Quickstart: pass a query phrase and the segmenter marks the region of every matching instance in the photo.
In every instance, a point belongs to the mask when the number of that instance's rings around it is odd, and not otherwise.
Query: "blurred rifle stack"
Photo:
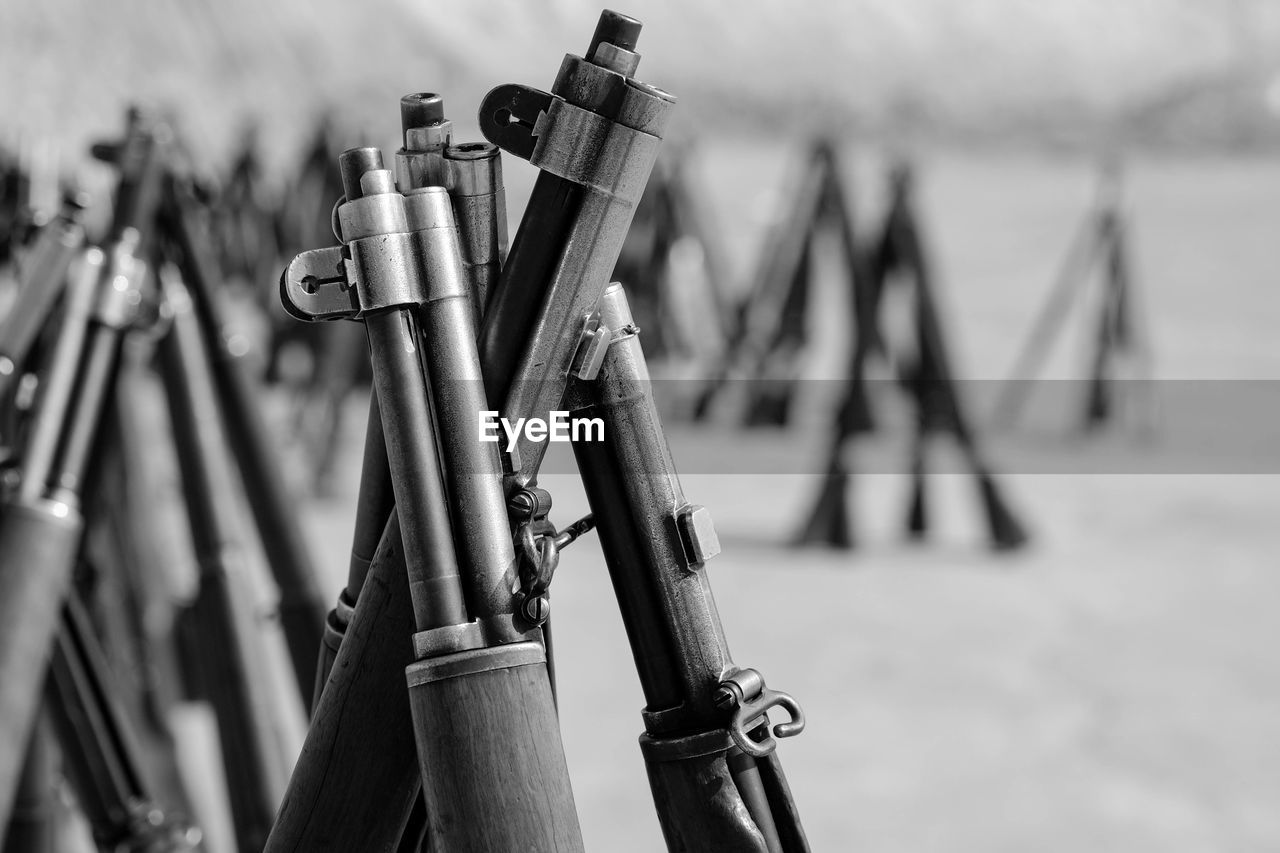
[[[850,360],[850,376],[836,415],[825,480],[810,515],[797,537],[797,544],[825,544],[848,548],[852,543],[845,497],[850,474],[846,461],[846,444],[853,438],[874,428],[865,387],[868,363],[873,354],[888,358],[896,369],[898,383],[911,402],[915,420],[911,466],[912,487],[906,528],[913,538],[923,537],[928,528],[926,493],[927,444],[934,435],[951,435],[977,480],[980,499],[992,546],[1003,551],[1023,546],[1028,535],[1001,494],[962,405],[934,292],[935,285],[913,202],[913,177],[910,167],[900,162],[891,170],[889,210],[862,267],[865,278],[854,287],[862,296],[854,301],[856,335]],[[911,329],[895,353],[880,324],[886,297],[893,287],[906,288],[911,304]]]
[[[727,343],[731,296],[726,292],[727,271],[721,243],[702,191],[691,174],[695,151],[687,145],[668,149],[658,161],[637,209],[612,279],[636,284],[630,291],[631,307],[638,324],[646,333],[646,350],[655,362],[665,362],[668,367],[683,367],[685,373],[698,374],[723,356]]]
[[[28,242],[38,228],[49,221],[58,211],[60,198],[64,193],[66,183],[59,169],[57,150],[53,145],[26,137],[19,137],[12,145],[0,146],[0,266],[12,261],[14,249]]]
[[[1095,316],[1089,342],[1087,381],[1078,427],[1087,433],[1097,430],[1118,418],[1117,401],[1118,374],[1127,369],[1138,382],[1133,385],[1141,391],[1141,381],[1152,376],[1151,348],[1141,325],[1141,312],[1133,273],[1130,228],[1122,205],[1123,176],[1118,163],[1110,160],[1102,166],[1096,203],[1087,213],[1063,263],[1042,310],[1018,355],[995,407],[995,423],[1002,427],[1014,427],[1022,414],[1045,360],[1079,300],[1085,298],[1095,270],[1098,284],[1094,302]]]
[[[861,262],[853,235],[853,208],[845,192],[837,147],[832,140],[821,139],[813,146],[790,184],[796,190],[763,243],[763,250],[747,296],[738,307],[724,357],[694,407],[695,420],[708,418],[718,397],[729,388],[742,387],[744,395],[731,395],[735,418],[745,426],[784,426],[789,422],[792,403],[808,333],[814,240],[827,229],[839,238],[841,258],[854,300],[858,299],[857,270]],[[747,380],[739,383],[729,381],[735,377]]]
[[[312,489],[323,493],[329,489],[339,455],[338,442],[344,423],[344,405],[352,391],[369,383],[363,336],[348,324],[311,325],[292,322],[279,307],[275,283],[280,263],[302,249],[332,238],[333,200],[342,196],[341,178],[334,164],[340,149],[332,120],[325,115],[318,121],[297,162],[297,171],[280,187],[269,187],[261,165],[256,132],[248,129],[213,200],[214,238],[229,287],[239,285],[248,298],[243,302],[256,306],[264,344],[264,380],[290,390],[290,432],[302,450]]]
[[[926,508],[926,446],[931,436],[952,435],[977,480],[993,546],[1008,550],[1023,545],[1027,534],[1001,494],[963,408],[934,292],[935,284],[913,204],[911,170],[901,163],[892,170],[888,211],[874,239],[861,247],[855,237],[854,206],[844,186],[845,167],[834,139],[818,139],[805,158],[800,174],[789,183],[796,191],[763,242],[764,248],[747,298],[740,304],[724,357],[704,387],[694,407],[695,419],[706,419],[715,408],[730,409],[743,426],[786,426],[791,420],[806,348],[813,347],[809,320],[812,315],[815,243],[825,234],[833,235],[847,288],[849,356],[826,455],[825,478],[796,544],[853,545],[847,494],[852,473],[847,458],[855,437],[876,431],[869,371],[877,359],[887,363],[914,414],[911,500],[906,529],[914,537],[923,536],[928,527]],[[900,292],[911,307],[909,328],[895,337],[886,334],[887,295]]]
[[[227,322],[208,192],[187,172],[184,153],[167,123],[132,110],[122,139],[93,149],[118,175],[109,226],[104,234],[90,234],[81,221],[85,199],[70,197],[19,254],[19,293],[0,327],[0,397],[6,401],[6,463],[0,507],[0,560],[5,588],[0,649],[0,823],[9,828],[9,849],[33,853],[69,849],[55,792],[59,763],[100,850],[201,850],[202,835],[183,818],[194,806],[177,764],[170,718],[179,703],[208,702],[221,734],[224,787],[240,849],[260,849],[277,807],[290,761],[289,720],[302,714],[297,689],[290,703],[288,679],[309,689],[325,612],[302,533],[261,416],[253,375],[245,367],[243,342]],[[273,575],[288,659],[263,652],[269,625],[260,618],[263,572],[251,555],[261,550]],[[168,531],[158,470],[175,460],[186,509],[186,535]],[[163,398],[173,427],[166,435],[147,418]],[[256,536],[244,535],[245,515],[251,516]]]

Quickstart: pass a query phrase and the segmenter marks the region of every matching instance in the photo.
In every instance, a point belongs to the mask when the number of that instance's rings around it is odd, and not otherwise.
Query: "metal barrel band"
[[[344,637],[349,623],[341,621],[336,610],[330,612],[326,618],[322,635],[322,645],[336,653],[340,646]]]
[[[516,624],[515,614],[498,614],[493,616],[480,618],[461,624],[441,627],[418,632],[413,635],[413,646],[415,659],[421,660],[449,654],[511,643],[511,637],[519,637],[518,642],[533,642],[541,639],[540,627]]]
[[[648,761],[659,763],[666,763],[724,753],[735,747],[735,741],[728,730],[718,728],[693,734],[671,737],[656,737],[647,733],[640,735],[639,742],[644,758]]]
[[[428,297],[417,232],[407,230],[406,199],[399,192],[391,191],[375,192],[335,209],[347,245],[310,250],[298,254],[285,271],[281,283],[281,293],[287,310],[297,318],[307,320],[353,319],[370,312],[421,305]],[[369,172],[389,184],[391,174],[385,170]]]
[[[486,96],[481,109],[481,129],[488,140],[507,152],[524,159],[540,169],[577,184],[635,203],[646,185],[674,98],[659,89],[628,79],[618,116],[610,117],[576,105],[558,95],[518,84],[509,84],[495,88]]]
[[[546,657],[542,644],[537,642],[522,642],[493,647],[463,651],[435,660],[422,660],[411,665],[406,671],[409,687],[484,672],[535,665],[545,665]]]
[[[534,131],[538,141],[528,160],[532,165],[577,184],[632,202],[637,201],[645,186],[662,140],[658,137],[627,126],[559,99],[554,99],[545,113],[541,114]]]
[[[448,625],[417,632],[413,636],[414,657],[421,660],[447,654],[478,649],[485,646],[484,636],[480,625],[476,621],[452,625]]]
[[[374,235],[348,243],[352,259],[345,266],[348,283],[355,291],[361,314],[422,304],[426,299],[426,284],[419,272],[421,265],[416,251],[417,243],[410,231]]]
[[[322,641],[327,647],[336,652],[354,614],[355,604],[350,598],[348,591],[344,588],[340,593],[334,607],[327,615],[325,620]]]
[[[343,624],[349,624],[354,613],[356,603],[350,596],[349,590],[344,588],[339,595],[334,610],[340,620]]]

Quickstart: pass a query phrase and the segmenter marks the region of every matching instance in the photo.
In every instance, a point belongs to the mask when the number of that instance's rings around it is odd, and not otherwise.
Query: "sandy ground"
[[[1035,534],[1034,548],[1010,557],[986,552],[969,479],[960,474],[935,477],[931,508],[935,535],[928,546],[906,545],[900,532],[906,485],[899,473],[858,476],[854,498],[861,548],[852,554],[784,548],[817,483],[810,473],[705,472],[698,450],[710,442],[744,448],[788,447],[796,460],[821,446],[821,425],[743,437],[719,426],[710,434],[673,424],[670,439],[690,499],[712,508],[725,549],[709,569],[733,656],[803,702],[809,730],[780,748],[814,849],[885,851],[1260,851],[1280,848],[1280,580],[1273,570],[1279,547],[1280,476],[1188,472],[1176,463],[1163,474],[1112,474],[1095,464],[1088,474],[1009,472],[1002,485]],[[1277,312],[1274,272],[1280,170],[1269,163],[1155,162],[1136,165],[1132,179],[1137,252],[1161,378],[1272,378],[1280,365],[1270,334]],[[965,376],[1002,376],[1092,190],[1088,164],[1025,160],[933,158],[924,191]],[[589,850],[648,851],[662,846],[637,746],[642,701],[595,539],[586,539],[567,552],[555,586],[557,664],[565,744]],[[777,153],[737,150],[732,157],[706,156],[712,199],[721,211],[764,210],[784,171]],[[335,498],[309,504],[306,516],[336,589],[349,530],[363,403],[355,401]],[[565,463],[542,481],[554,493],[561,524],[586,513],[585,498]],[[732,233],[736,266],[744,270],[764,215]],[[1069,343],[1049,368],[1070,376],[1079,361]],[[760,185],[719,180],[755,164]],[[1123,455],[1147,452],[1122,436],[1103,440]],[[875,188],[874,170],[859,162],[864,187]],[[1060,435],[1057,458],[1070,461],[1071,443]]]
[[[1268,850],[1280,841],[1280,773],[1277,583],[1268,558],[1280,545],[1280,535],[1267,525],[1280,494],[1280,478],[1259,476],[1025,476],[1006,481],[1019,509],[1035,525],[1037,547],[1018,556],[992,557],[983,550],[966,477],[938,477],[931,507],[941,523],[931,546],[903,545],[897,526],[906,483],[896,475],[871,475],[858,481],[862,549],[853,554],[781,548],[815,484],[813,476],[703,475],[684,478],[688,498],[713,507],[725,550],[709,569],[736,662],[761,669],[771,684],[800,698],[810,719],[806,733],[781,748],[815,850],[1104,850],[1147,851]],[[566,552],[555,594],[557,668],[565,743],[589,850],[657,850],[661,844],[636,743],[642,702],[609,583],[593,539]],[[312,531],[339,549],[349,509],[341,502],[326,502],[308,516]],[[557,497],[557,517],[566,521],[587,511],[580,486],[567,474],[542,481]]]

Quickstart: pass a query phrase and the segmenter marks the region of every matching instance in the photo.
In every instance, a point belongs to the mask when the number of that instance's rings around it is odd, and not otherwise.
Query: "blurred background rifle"
[[[1015,427],[1056,340],[1066,326],[1075,303],[1086,296],[1092,272],[1098,273],[1093,332],[1090,336],[1086,388],[1078,426],[1088,433],[1116,419],[1117,374],[1127,366],[1138,380],[1150,380],[1153,370],[1150,346],[1145,330],[1132,264],[1131,230],[1123,206],[1123,175],[1119,162],[1109,159],[1101,170],[1096,201],[1080,226],[1041,311],[1016,358],[1013,369],[996,402],[993,419],[997,427]],[[1146,416],[1151,415],[1148,397]]]
[[[612,278],[629,283],[629,299],[637,322],[646,332],[646,354],[651,362],[660,362],[680,371],[679,375],[696,374],[723,357],[733,305],[727,287],[727,264],[703,188],[696,183],[696,151],[691,144],[673,145],[667,141],[638,206]]]
[[[187,809],[163,715],[178,697],[162,694],[176,667],[186,677],[187,695],[210,702],[217,718],[227,787],[239,849],[260,849],[282,793],[288,750],[282,732],[289,709],[279,704],[269,656],[262,655],[262,632],[237,505],[247,501],[280,593],[279,615],[298,683],[309,688],[324,614],[306,549],[243,367],[225,337],[202,203],[181,162],[178,146],[166,124],[134,110],[121,143],[94,147],[119,173],[112,223],[101,247],[78,251],[85,238],[70,210],[54,223],[64,248],[31,270],[5,327],[0,349],[36,386],[29,412],[7,439],[14,451],[0,523],[0,557],[6,589],[0,670],[7,685],[0,714],[0,823],[5,823],[30,778],[50,775],[32,766],[50,751],[32,746],[22,786],[18,779],[25,745],[45,737],[36,724],[46,671],[52,662],[46,699],[68,777],[100,847],[114,850],[195,849],[201,835],[161,807]],[[121,619],[145,613],[176,584],[169,570],[146,563],[138,538],[155,538],[156,526],[137,515],[153,511],[120,490],[151,466],[152,445],[138,438],[142,360],[154,354],[162,372],[186,506],[191,546],[199,568],[196,592],[174,638],[159,649],[145,624],[117,627]],[[136,673],[122,679],[107,667],[115,659],[143,666],[139,698]],[[107,556],[98,553],[103,527],[127,531]],[[46,839],[23,842],[21,850],[48,849],[52,829],[31,827]],[[136,638],[138,649],[111,648],[122,635]]]
[[[785,426],[789,421],[801,365],[801,357],[809,338],[807,324],[812,292],[814,240],[828,228],[839,240],[838,250],[853,300],[858,299],[859,257],[854,241],[853,206],[844,188],[843,167],[835,141],[824,137],[813,143],[798,172],[786,184],[795,190],[789,205],[779,210],[779,215],[763,243],[749,295],[740,303],[721,361],[694,404],[693,417],[701,421],[710,415],[717,399],[739,379],[746,390],[734,398],[735,414],[745,426]]]

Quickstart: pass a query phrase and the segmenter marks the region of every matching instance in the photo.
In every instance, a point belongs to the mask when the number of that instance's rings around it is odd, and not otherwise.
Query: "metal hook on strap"
[[[548,518],[552,503],[550,493],[531,486],[518,492],[510,499],[508,508],[515,523],[515,545],[520,561],[519,573],[521,583],[516,595],[517,609],[524,618],[534,626],[540,626],[545,623],[549,615],[548,591],[559,560],[560,551],[594,527],[594,518],[589,515],[558,532]]]
[[[518,534],[522,551],[533,570],[524,590],[527,596],[534,597],[544,594],[549,587],[559,560],[559,545],[555,537],[550,535],[534,537],[531,525],[523,525]]]

